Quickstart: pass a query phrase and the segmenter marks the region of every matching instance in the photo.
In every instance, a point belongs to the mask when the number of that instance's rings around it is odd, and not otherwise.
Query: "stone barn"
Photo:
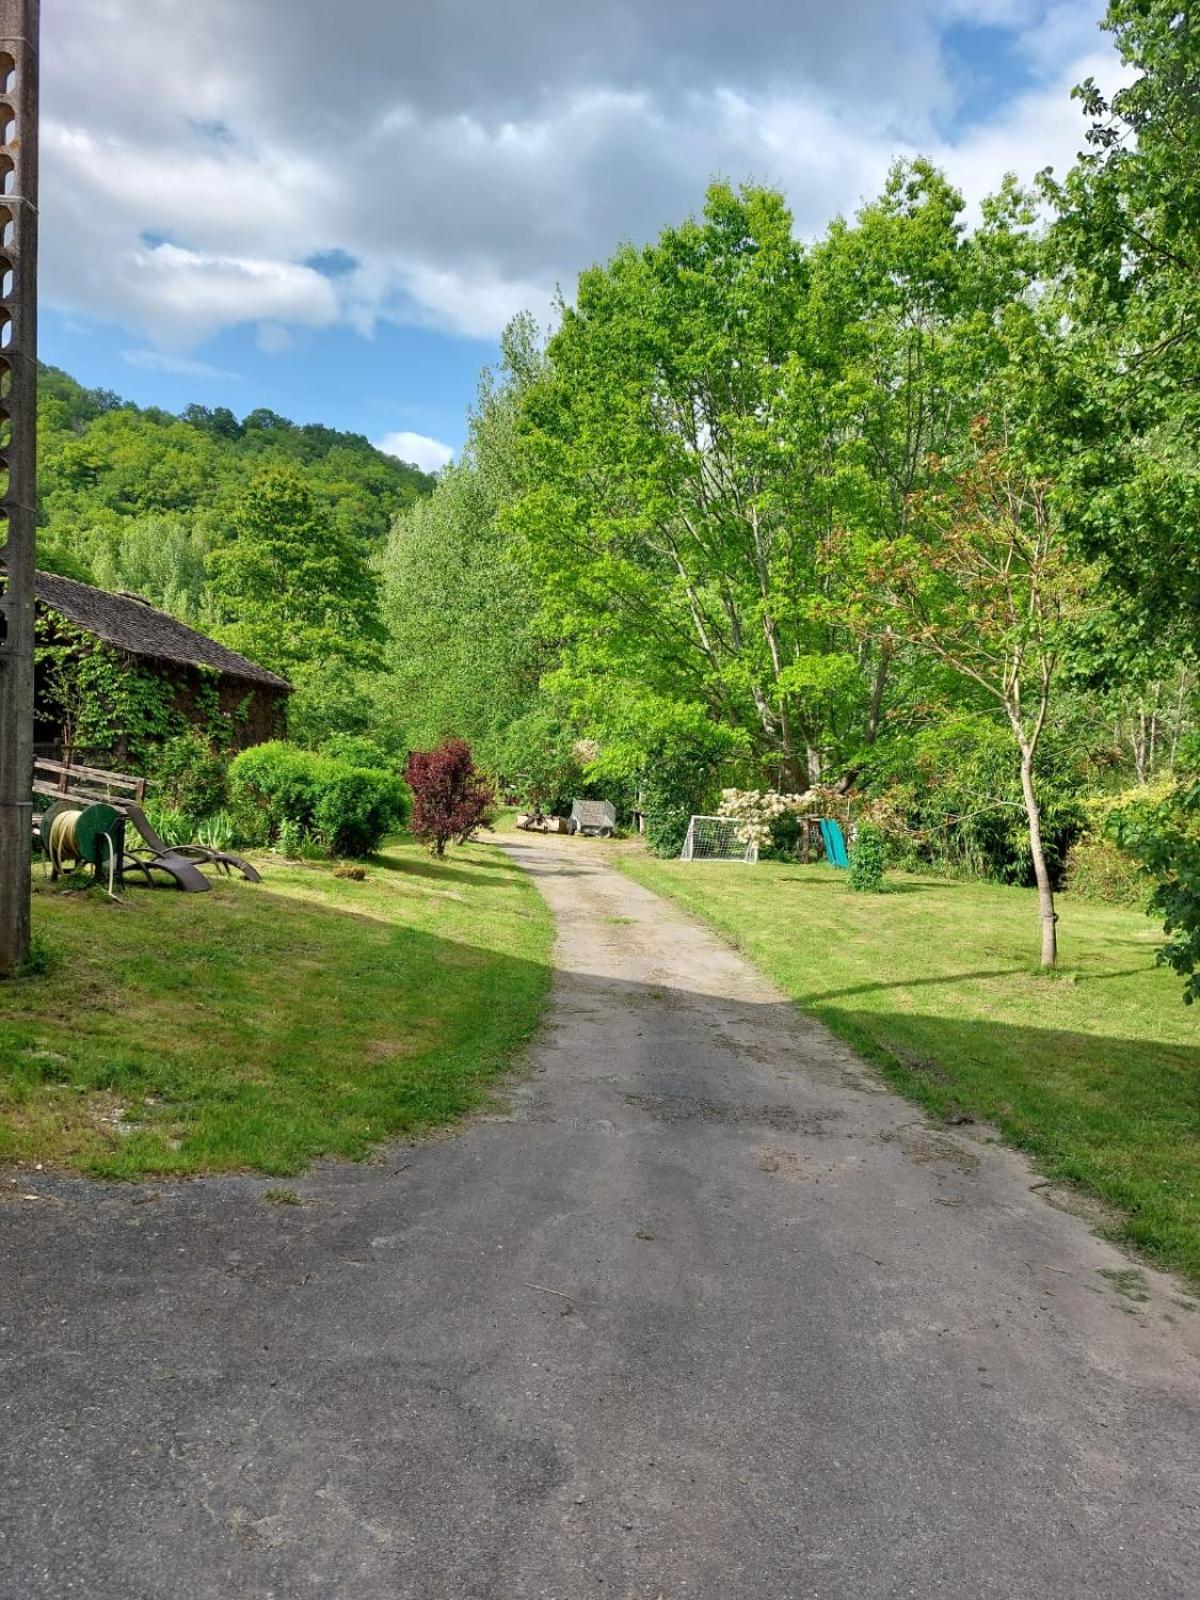
[[[132,594],[108,592],[57,574],[36,573],[36,751],[39,756],[98,760],[120,767],[138,766],[147,740],[195,727],[227,748],[239,749],[286,735],[289,682]]]

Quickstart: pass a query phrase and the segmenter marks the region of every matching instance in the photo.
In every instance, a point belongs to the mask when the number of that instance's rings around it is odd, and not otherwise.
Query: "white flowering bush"
[[[721,817],[734,820],[738,823],[737,836],[742,842],[764,848],[770,843],[773,822],[787,814],[800,814],[811,810],[815,797],[812,791],[801,794],[790,794],[769,790],[741,790],[729,788],[723,790],[718,812]]]

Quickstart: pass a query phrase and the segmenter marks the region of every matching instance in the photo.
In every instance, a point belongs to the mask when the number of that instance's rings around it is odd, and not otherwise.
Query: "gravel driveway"
[[[1168,1280],[1135,1274],[1013,1156],[970,1129],[932,1130],[820,1028],[801,1019],[736,954],[677,910],[604,865],[605,851],[582,841],[522,838],[504,846],[533,872],[559,918],[559,977],[546,1026],[508,1103],[456,1134],[287,1181],[303,1205],[266,1204],[270,1181],[242,1179],[106,1187],[36,1175],[0,1185],[0,1594],[7,1600],[300,1600],[849,1600],[946,1595],[958,1600],[1186,1600],[1200,1587],[1200,1315]]]

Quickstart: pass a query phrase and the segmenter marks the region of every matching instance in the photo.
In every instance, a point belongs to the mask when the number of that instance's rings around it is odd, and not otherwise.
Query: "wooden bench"
[[[56,800],[79,800],[86,803],[115,802],[131,802],[139,804],[145,799],[146,779],[70,763],[66,763],[39,757],[34,763],[33,792],[45,798]]]

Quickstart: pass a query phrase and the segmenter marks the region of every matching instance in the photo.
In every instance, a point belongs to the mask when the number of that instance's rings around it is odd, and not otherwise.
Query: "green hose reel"
[[[120,813],[107,804],[96,803],[86,807],[81,813],[76,824],[75,835],[79,858],[98,870],[109,865],[115,852],[119,849],[118,832],[123,819]]]

